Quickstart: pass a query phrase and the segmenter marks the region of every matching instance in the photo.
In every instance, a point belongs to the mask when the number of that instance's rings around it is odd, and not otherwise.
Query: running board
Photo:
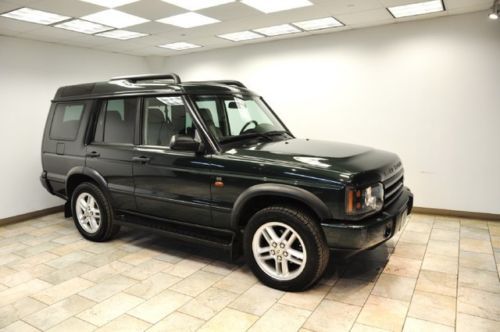
[[[197,225],[183,223],[176,221],[150,217],[146,216],[132,214],[116,215],[116,221],[119,225],[128,226],[155,232],[153,233],[182,241],[222,250],[232,261],[240,255],[239,245],[237,243],[235,235],[232,231],[218,229]]]

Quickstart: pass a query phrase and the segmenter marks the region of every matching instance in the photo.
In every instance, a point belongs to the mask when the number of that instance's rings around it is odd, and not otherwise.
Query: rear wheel
[[[245,256],[250,267],[258,278],[265,284],[274,288],[290,291],[298,291],[306,289],[314,284],[322,275],[326,267],[329,256],[329,251],[320,229],[315,219],[305,211],[287,206],[271,206],[256,213],[250,220],[245,230],[244,239]]]
[[[111,206],[106,197],[99,187],[92,183],[84,182],[76,187],[73,192],[71,201],[72,213],[75,225],[82,236],[89,240],[99,242],[107,241],[119,231],[119,226],[113,223],[113,215]]]

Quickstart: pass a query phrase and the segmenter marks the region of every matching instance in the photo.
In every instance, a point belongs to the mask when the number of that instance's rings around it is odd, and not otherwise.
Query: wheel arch
[[[68,173],[66,180],[66,195],[69,201],[71,200],[71,196],[74,190],[80,183],[85,182],[94,182],[107,196],[107,183],[103,176],[93,169],[86,167],[79,166],[72,169]]]
[[[302,188],[289,185],[269,183],[270,184],[259,184],[246,189],[237,199],[234,204],[231,216],[231,229],[238,230],[244,227],[252,215],[259,210],[267,206],[275,204],[291,203],[299,206],[311,213],[320,220],[332,219],[331,212],[322,200],[312,193]]]

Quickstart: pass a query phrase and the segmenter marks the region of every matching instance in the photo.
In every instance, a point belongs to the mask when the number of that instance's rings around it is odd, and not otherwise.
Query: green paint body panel
[[[242,211],[257,197],[277,197],[288,200],[298,201],[307,206],[316,214],[330,248],[360,250],[373,247],[391,238],[401,225],[402,214],[411,212],[414,196],[403,184],[403,168],[399,157],[393,153],[351,144],[295,138],[292,134],[271,140],[250,139],[242,143],[221,145],[205,130],[202,137],[205,147],[204,152],[178,151],[141,146],[139,141],[129,146],[92,145],[88,141],[88,131],[95,123],[99,99],[129,96],[182,96],[188,103],[188,110],[200,128],[206,128],[192,99],[197,94],[257,96],[245,87],[213,82],[121,86],[111,82],[102,82],[60,88],[56,94],[48,116],[42,146],[42,184],[50,193],[69,200],[70,189],[75,179],[84,177],[92,179],[109,195],[117,215],[132,215],[172,225],[181,225],[183,230],[191,229],[212,234],[233,234],[236,241],[241,234],[240,223]],[[381,182],[386,188],[401,184],[391,203],[375,214],[353,218],[345,214],[345,187],[364,187]],[[76,140],[61,142],[48,137],[56,104],[76,100],[86,104]],[[135,164],[130,160],[137,155],[148,157],[148,164]],[[98,153],[100,158],[88,158],[89,151]],[[213,185],[216,181],[224,182],[223,188]],[[60,151],[61,143],[64,151]]]

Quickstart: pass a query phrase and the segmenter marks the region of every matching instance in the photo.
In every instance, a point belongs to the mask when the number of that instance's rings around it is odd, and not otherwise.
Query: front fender
[[[242,212],[251,199],[260,196],[274,196],[293,199],[301,202],[305,204],[313,210],[318,215],[321,220],[326,220],[332,218],[331,212],[322,200],[312,193],[302,188],[283,184],[267,183],[255,185],[247,189],[238,197],[233,206],[231,217],[231,229],[237,229]]]

